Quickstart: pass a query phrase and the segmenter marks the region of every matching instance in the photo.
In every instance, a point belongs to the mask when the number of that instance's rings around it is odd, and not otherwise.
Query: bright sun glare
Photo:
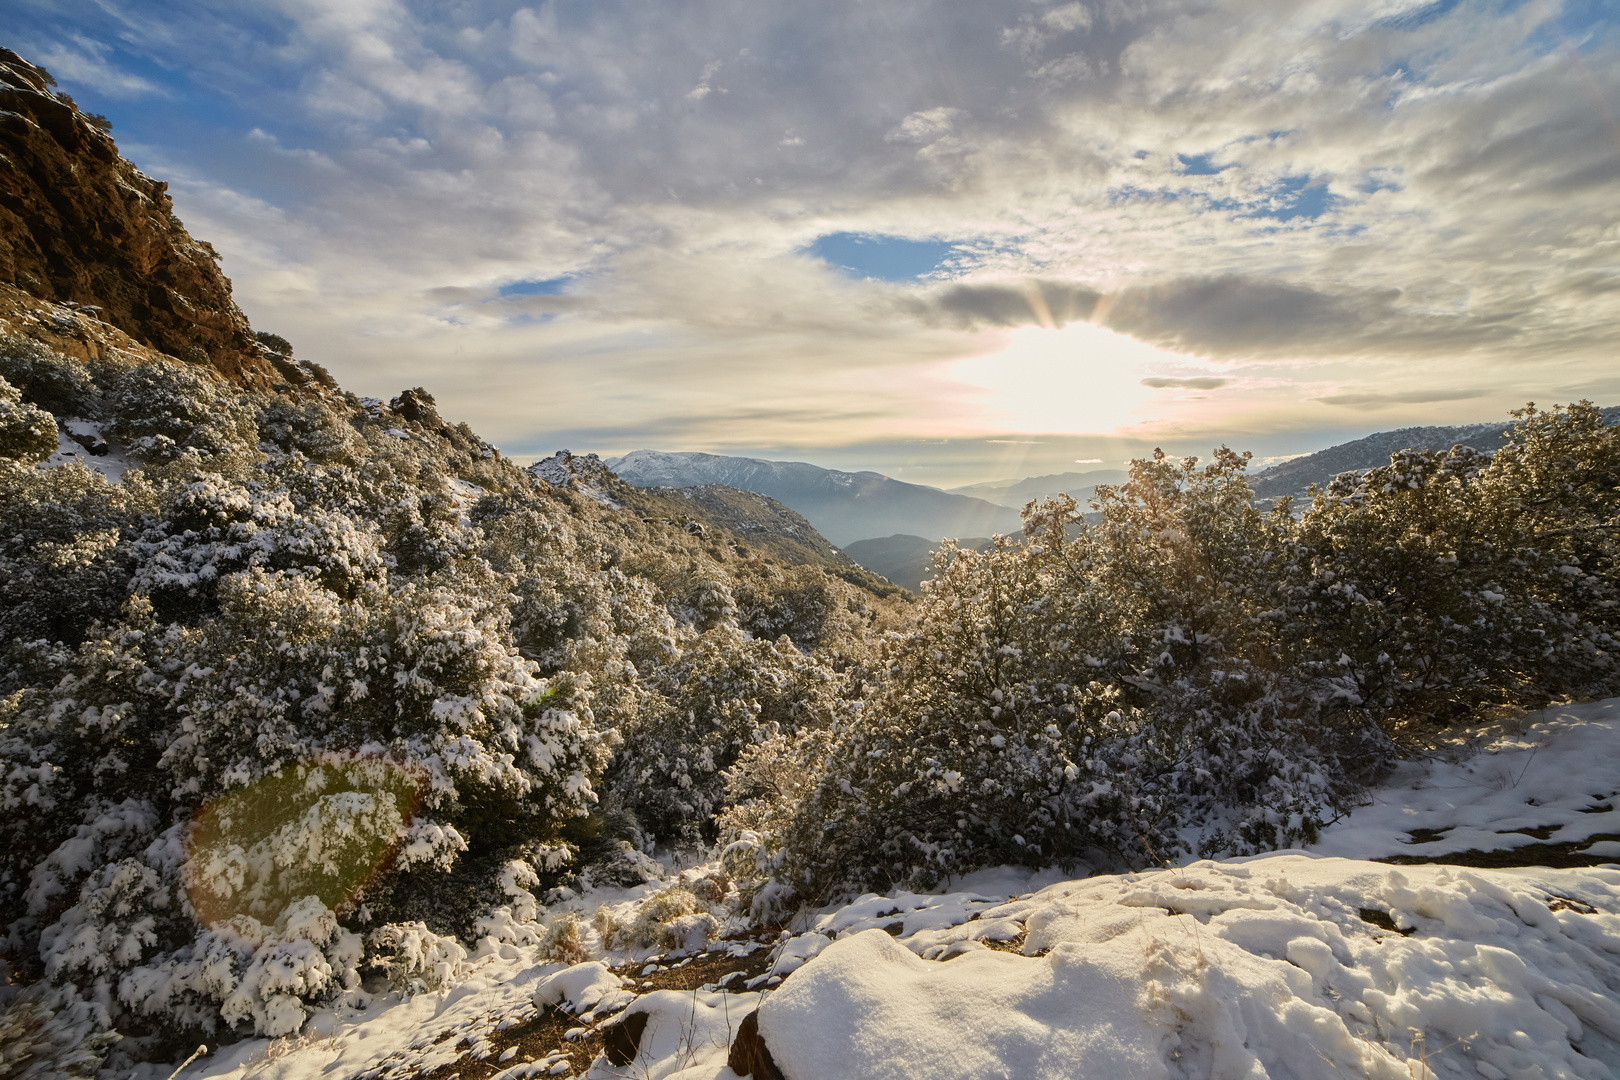
[[[980,403],[980,420],[986,427],[1030,433],[1104,433],[1145,418],[1147,399],[1161,393],[1140,384],[1148,375],[1185,372],[1192,365],[1204,366],[1198,358],[1173,353],[1091,323],[1075,323],[1059,328],[1021,327],[997,336],[1005,343],[1000,349],[953,362],[949,375],[972,388]]]

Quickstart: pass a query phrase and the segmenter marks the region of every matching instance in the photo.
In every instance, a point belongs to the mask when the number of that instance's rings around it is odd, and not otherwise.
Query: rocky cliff
[[[277,382],[302,383],[306,378],[293,364],[259,347],[209,244],[192,239],[173,211],[166,183],[149,178],[120,156],[103,119],[82,113],[67,95],[56,92],[49,72],[0,47],[0,282],[15,286],[0,297],[8,315],[19,316],[29,297],[69,306],[92,319],[111,325],[142,345],[193,364],[207,364],[240,385],[266,390]]]

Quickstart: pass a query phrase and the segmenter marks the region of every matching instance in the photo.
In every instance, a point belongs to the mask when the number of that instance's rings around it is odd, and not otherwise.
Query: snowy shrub
[[[292,903],[315,895],[326,907],[343,912],[392,853],[401,868],[445,864],[465,845],[453,829],[411,817],[427,781],[425,771],[401,767],[382,759],[335,755],[286,767],[204,804],[193,817],[183,871],[191,904],[201,921],[210,925],[245,913],[264,923],[274,923]]]
[[[109,370],[97,378],[112,403],[107,418],[113,431],[141,460],[157,464],[185,458],[213,468],[238,464],[256,454],[258,438],[253,412],[237,391],[211,372],[156,361]]]
[[[785,635],[801,648],[810,649],[848,637],[869,610],[855,588],[833,576],[805,567],[790,567],[783,571],[780,579],[750,585],[737,590],[738,624],[758,638],[775,640]]]
[[[1004,861],[1043,865],[1102,858],[1143,866],[1183,853],[1191,839],[1208,853],[1303,840],[1357,788],[1343,762],[1378,746],[1363,720],[1342,710],[1338,683],[1277,675],[1278,633],[1266,614],[1277,606],[1268,567],[1287,521],[1254,510],[1243,475],[1246,459],[1222,449],[1208,465],[1163,457],[1134,463],[1126,486],[1097,491],[1101,522],[1081,528],[1077,506],[1067,497],[1027,509],[1023,543],[1001,538],[983,553],[943,546],[913,626],[884,646],[882,679],[849,720],[840,723],[814,788],[801,798],[793,822],[774,831],[785,848],[784,879],[812,899],[836,889],[938,877]]]
[[[704,633],[680,662],[667,668],[652,685],[657,691],[620,730],[624,743],[607,781],[611,791],[636,813],[643,827],[658,837],[686,840],[714,838],[713,815],[725,804],[725,772],[747,748],[776,734],[827,725],[836,688],[835,674],[816,658],[805,656],[785,637],[776,642],[752,640],[732,627],[720,627]]]
[[[255,1033],[274,1037],[299,1031],[307,1015],[306,1006],[327,1001],[344,989],[359,989],[358,967],[363,956],[359,936],[341,927],[332,913],[314,897],[306,897],[285,910],[263,942],[259,944],[233,992],[227,996],[219,1012],[228,1025],[250,1022]]]
[[[540,959],[568,965],[582,963],[592,958],[586,944],[580,920],[573,913],[563,913],[554,917],[548,925],[537,954]]]
[[[42,461],[55,451],[57,443],[56,420],[51,413],[25,402],[16,387],[0,376],[0,459],[11,459],[27,464]]]
[[[446,424],[421,392],[369,406],[301,382],[299,396],[242,394],[208,372],[111,353],[90,363],[0,340],[0,366],[23,402],[85,418],[136,449],[143,465],[115,484],[83,466],[0,468],[0,913],[9,960],[23,981],[41,980],[87,1009],[93,1024],[124,1033],[127,1055],[159,1054],[183,1032],[287,1034],[349,986],[368,957],[411,985],[455,977],[455,948],[540,943],[538,892],[561,883],[582,847],[593,861],[646,840],[631,808],[672,837],[700,837],[725,798],[722,771],[759,738],[825,724],[839,680],[829,665],[788,642],[755,641],[737,628],[738,596],[772,597],[782,574],[684,532],[662,533],[595,497],[537,484],[464,428]],[[858,656],[865,627],[835,610],[801,604],[832,656]],[[705,914],[688,899],[635,937],[656,940],[673,921],[683,942],[712,931]],[[610,811],[596,800],[613,749],[622,748]],[[792,586],[815,598],[819,571],[804,570]]]
[[[659,937],[659,944],[666,949],[687,951],[691,952],[702,950],[718,933],[720,924],[718,919],[708,911],[675,917],[664,925]]]
[[[687,948],[690,940],[702,932],[704,942],[718,929],[718,923],[693,893],[683,888],[676,887],[661,891],[640,902],[630,923],[620,923],[604,908],[597,909],[595,924],[605,949]]]
[[[296,404],[278,398],[260,407],[257,416],[257,423],[262,441],[272,444],[286,454],[299,453],[317,463],[354,465],[363,457],[363,442],[344,418],[315,402]]]
[[[83,1003],[40,985],[0,1000],[0,1080],[88,1080],[97,1076],[106,1046],[117,1038],[109,1032],[97,1031]]]
[[[23,401],[58,416],[88,416],[94,410],[99,392],[94,380],[85,365],[33,341],[8,335],[0,335],[0,376],[20,392]]]
[[[99,473],[77,464],[43,470],[0,465],[0,639],[9,644],[13,654],[0,665],[30,662],[16,650],[38,641],[78,645],[92,622],[115,619],[127,596],[136,557],[129,543],[143,514],[157,507],[153,493],[137,479],[118,485],[108,484]],[[31,680],[27,673],[20,671],[0,676],[0,694]]]
[[[1539,706],[1562,694],[1600,693],[1615,685],[1615,539],[1603,522],[1612,520],[1620,484],[1620,440],[1585,403],[1547,413],[1527,409],[1494,459],[1463,446],[1444,452],[1411,449],[1393,455],[1391,465],[1338,478],[1314,499],[1280,563],[1286,591],[1278,616],[1295,664],[1314,672],[1334,672],[1348,681],[1359,704],[1401,721],[1428,722],[1467,716],[1481,704]]]
[[[395,989],[419,992],[448,986],[465,972],[468,953],[454,938],[433,933],[421,921],[403,924],[388,924],[371,932],[368,941],[380,951],[371,963],[382,970]]]

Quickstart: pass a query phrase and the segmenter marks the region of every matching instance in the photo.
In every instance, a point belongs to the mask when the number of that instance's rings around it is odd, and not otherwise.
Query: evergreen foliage
[[[1487,706],[1521,707],[1617,690],[1620,440],[1589,404],[1521,412],[1500,452],[1404,450],[1387,466],[1338,478],[1306,506],[1254,507],[1243,455],[1137,461],[1123,486],[1097,489],[1090,522],[1067,496],[1025,508],[1023,534],[979,551],[943,544],[933,580],[909,610],[835,567],[783,565],[699,522],[636,516],[619,481],[588,462],[522,471],[464,426],[446,423],[421,387],[383,403],[342,394],[318,378],[274,394],[245,393],[204,369],[117,353],[82,362],[9,338],[0,345],[0,901],[6,965],[39,988],[0,1020],[28,1026],[50,1000],[38,1052],[87,1069],[88,1031],[122,1035],[113,1052],[132,1059],[198,1033],[292,1033],[317,1004],[357,988],[366,970],[412,992],[453,982],[479,937],[577,954],[578,926],[540,927],[537,892],[596,866],[632,870],[650,846],[727,844],[725,867],[761,919],[840,892],[924,881],[994,863],[1132,865],[1306,843],[1412,740]],[[117,484],[86,464],[42,465],[68,425],[88,425],[130,469]],[[624,929],[625,940],[698,940],[715,929],[686,892],[671,890],[662,923]]]
[[[311,1006],[357,986],[368,965],[402,986],[433,987],[448,979],[477,935],[520,940],[537,912],[529,886],[560,882],[578,848],[698,839],[723,801],[721,771],[762,732],[822,722],[840,673],[790,640],[754,639],[739,626],[741,594],[751,620],[841,655],[857,653],[874,611],[848,583],[806,567],[792,574],[619,511],[601,493],[545,483],[503,459],[462,425],[447,425],[419,387],[382,406],[307,385],[301,395],[244,393],[206,370],[115,354],[84,363],[23,341],[0,342],[0,557],[0,899],[8,964],[70,999],[95,1028],[125,1034],[115,1052],[138,1057],[148,1041],[205,1033],[297,1031]],[[92,426],[133,469],[117,484],[85,465],[36,466],[55,444],[58,421]],[[596,811],[605,790],[615,813]]]
[[[1524,412],[1494,459],[1464,447],[1398,452],[1389,466],[1339,478],[1297,517],[1286,501],[1265,514],[1254,507],[1244,476],[1248,458],[1220,448],[1208,464],[1163,457],[1133,463],[1127,484],[1098,489],[1089,526],[1068,497],[1026,507],[1023,542],[1000,538],[984,553],[944,545],[911,629],[882,643],[878,680],[828,742],[807,743],[796,769],[818,779],[790,794],[763,794],[727,816],[783,882],[807,896],[930,879],[1004,861],[1043,864],[1109,858],[1137,866],[1184,854],[1239,854],[1307,842],[1394,758],[1397,742],[1490,705],[1535,708],[1562,697],[1607,694],[1620,685],[1614,660],[1620,440],[1590,404]]]

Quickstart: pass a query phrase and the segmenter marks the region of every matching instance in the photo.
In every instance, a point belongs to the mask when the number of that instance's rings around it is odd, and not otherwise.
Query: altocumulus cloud
[[[1141,380],[1141,385],[1153,388],[1197,389],[1202,390],[1216,389],[1230,384],[1234,380],[1222,377],[1203,376],[1182,378],[1170,377],[1149,377]]]
[[[796,5],[559,0],[547,4],[181,0],[158,9],[124,0],[21,0],[17,35],[81,93],[100,88],[123,143],[148,170],[172,177],[183,217],[222,248],[247,311],[355,384],[430,378],[446,402],[502,440],[592,440],[645,425],[670,441],[716,442],[696,390],[826,414],[827,441],[949,430],[965,416],[945,386],[922,379],[974,335],[1089,320],[1174,351],[1256,363],[1288,361],[1317,391],[1253,399],[1250,428],[1296,425],[1302,396],[1329,410],[1431,405],[1457,362],[1476,365],[1479,393],[1493,405],[1543,367],[1571,387],[1606,378],[1620,297],[1612,253],[1620,148],[1612,115],[1620,96],[1615,27],[1600,14],[1548,4],[1229,0],[1130,5],[1014,0]],[[808,255],[819,238],[844,234],[948,242],[975,256],[919,282],[856,279]],[[1413,362],[1415,385],[1392,394],[1341,369],[1374,356]],[[732,442],[770,430],[769,409],[729,409]],[[558,295],[499,295],[503,282],[572,280]],[[569,430],[557,431],[557,387],[569,383]],[[1221,399],[1243,401],[1256,381],[1242,378]],[[165,100],[205,118],[177,125]]]

